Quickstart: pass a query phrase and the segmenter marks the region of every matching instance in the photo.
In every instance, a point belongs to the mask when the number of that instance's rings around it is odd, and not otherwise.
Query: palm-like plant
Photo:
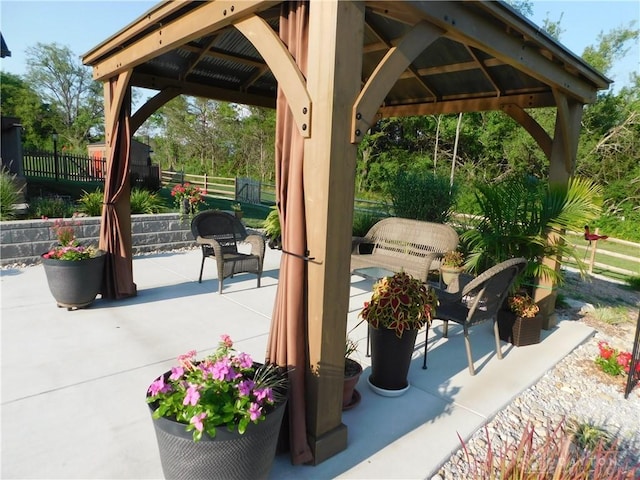
[[[474,271],[482,271],[491,266],[510,258],[519,257],[527,258],[529,262],[522,278],[542,278],[561,285],[563,279],[561,273],[542,263],[543,258],[569,257],[577,264],[579,269],[584,273],[584,263],[565,236],[565,230],[580,230],[600,214],[602,191],[600,187],[588,179],[572,178],[567,185],[546,185],[533,178],[511,177],[495,185],[479,185],[476,194],[482,218],[476,227],[464,233],[461,238],[470,248],[467,263]]]

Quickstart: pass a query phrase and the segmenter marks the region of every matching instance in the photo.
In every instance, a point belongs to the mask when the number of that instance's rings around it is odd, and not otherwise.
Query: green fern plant
[[[101,189],[97,188],[94,192],[87,192],[83,190],[83,194],[78,201],[78,207],[79,211],[89,216],[100,216],[102,213],[103,199],[104,195]]]
[[[132,188],[130,197],[131,205],[131,214],[153,214],[162,212],[166,210],[163,199],[157,194],[141,188]]]
[[[19,193],[14,181],[15,176],[2,169],[0,172],[0,220],[9,220],[15,218],[15,214],[12,206],[19,200]]]

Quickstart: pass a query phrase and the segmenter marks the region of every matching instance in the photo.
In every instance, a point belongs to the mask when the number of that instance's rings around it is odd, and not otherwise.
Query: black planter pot
[[[497,316],[500,339],[511,343],[515,346],[525,346],[539,343],[543,321],[543,317],[539,314],[532,318],[517,317],[512,311],[499,310]]]
[[[386,329],[377,329],[369,327],[371,342],[371,367],[372,373],[369,379],[369,383],[375,392],[384,395],[387,390],[389,396],[394,396],[394,392],[403,393],[410,386],[407,379],[418,330],[405,331],[401,338],[397,337],[394,330]]]
[[[50,291],[59,306],[69,310],[87,307],[94,301],[102,286],[102,278],[105,260],[105,251],[98,251],[95,257],[81,260],[73,260],[42,259]]]
[[[166,479],[218,479],[222,480],[233,479],[262,479],[267,478],[275,456],[280,428],[285,410],[286,402],[283,402],[266,415],[265,419],[257,424],[250,423],[242,436],[236,431],[230,432],[224,427],[218,427],[214,439],[205,434],[199,442],[193,442],[192,433],[185,430],[186,425],[166,418],[153,419],[163,472]],[[154,411],[150,404],[150,412]]]

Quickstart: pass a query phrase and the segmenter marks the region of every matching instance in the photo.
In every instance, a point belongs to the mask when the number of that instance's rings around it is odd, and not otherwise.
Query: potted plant
[[[174,201],[181,215],[193,215],[199,208],[200,204],[204,203],[203,195],[206,195],[206,190],[186,182],[187,183],[175,185],[171,191],[171,196],[174,197]]]
[[[87,307],[94,301],[101,288],[105,257],[105,252],[94,247],[81,245],[76,237],[74,222],[61,219],[56,219],[52,228],[57,240],[58,244],[45,253],[41,257],[50,291],[59,307],[67,308],[69,310]]]
[[[457,279],[459,275],[464,269],[464,255],[461,251],[455,250],[450,250],[445,253],[442,259],[440,270],[443,282],[447,285],[449,285]]]
[[[273,249],[282,249],[281,228],[279,218],[279,214],[276,206],[273,206],[271,210],[267,216],[264,222],[263,226],[268,242],[269,247]]]
[[[231,205],[232,211],[233,209],[234,214],[237,219],[242,219],[243,217],[243,212],[241,204],[236,202]]]
[[[196,360],[196,351],[191,351],[178,357],[178,365],[156,378],[148,388],[146,401],[149,405],[157,438],[163,471],[166,478],[266,478],[272,465],[286,402],[287,386],[286,373],[274,365],[259,365],[247,353],[236,353],[231,337],[223,334],[216,350],[201,360]]]
[[[522,291],[515,294],[508,296],[507,301],[508,310],[502,310],[498,312],[498,324],[500,336],[502,340],[511,342],[514,346],[524,346],[539,343],[542,326],[542,317],[539,313],[540,309],[533,299],[528,293]]]
[[[360,402],[361,396],[359,392],[355,389],[363,370],[361,364],[350,357],[357,351],[357,343],[347,337],[345,345],[345,355],[344,378],[343,399],[342,410],[348,410],[354,407]]]
[[[601,208],[602,189],[590,179],[574,177],[566,185],[548,184],[529,176],[519,175],[508,177],[496,183],[478,184],[476,196],[480,220],[469,223],[467,231],[459,237],[468,249],[466,268],[474,272],[481,272],[494,265],[511,258],[523,257],[528,260],[527,267],[518,282],[525,281],[530,284],[547,283],[550,287],[533,289],[532,295],[538,302],[543,318],[543,327],[549,330],[555,323],[554,316],[556,289],[563,281],[562,270],[555,268],[554,263],[543,260],[567,258],[584,274],[585,270],[583,259],[566,234],[567,231],[579,231],[594,218],[598,218]]]
[[[397,396],[405,392],[409,387],[407,376],[418,330],[425,325],[429,327],[437,305],[437,298],[435,292],[419,280],[403,272],[380,279],[374,286],[371,300],[365,304],[360,316],[368,323],[370,328],[372,373],[368,380],[371,387],[376,393],[387,396]]]

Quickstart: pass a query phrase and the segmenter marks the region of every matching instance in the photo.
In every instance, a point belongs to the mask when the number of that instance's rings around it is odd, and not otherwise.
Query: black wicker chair
[[[199,278],[201,284],[205,259],[212,258],[216,259],[219,284],[219,293],[222,294],[224,279],[232,276],[237,273],[257,273],[257,287],[260,287],[261,276],[265,251],[265,239],[260,235],[248,235],[244,226],[235,216],[218,210],[209,210],[200,213],[194,217],[191,223],[191,230],[196,242],[202,249],[202,260]],[[251,253],[242,253],[238,251],[238,243],[247,243],[251,245]]]
[[[457,292],[450,292],[436,289],[439,302],[435,317],[444,321],[443,337],[448,337],[448,322],[452,321],[463,326],[466,350],[470,374],[475,376],[475,372],[469,338],[469,328],[476,324],[493,319],[496,348],[496,353],[499,359],[503,359],[496,316],[516,278],[524,269],[527,263],[525,258],[515,258],[500,263],[486,270],[478,276],[467,281],[461,280],[462,284]],[[425,341],[423,368],[426,368],[427,348],[427,342]]]

